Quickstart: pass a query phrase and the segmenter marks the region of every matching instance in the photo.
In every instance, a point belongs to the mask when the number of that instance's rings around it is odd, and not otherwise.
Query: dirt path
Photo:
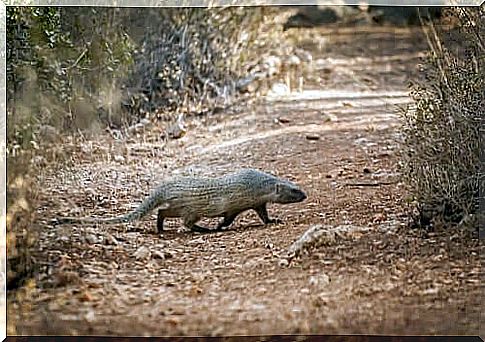
[[[273,98],[252,107],[189,121],[189,134],[163,148],[154,131],[128,142],[117,142],[107,137],[86,143],[74,157],[78,161],[72,169],[44,176],[45,187],[40,215],[47,221],[59,214],[110,215],[127,211],[165,177],[180,174],[216,175],[248,166],[262,169],[295,181],[308,192],[308,200],[293,206],[272,206],[269,213],[284,220],[282,224],[263,227],[253,212],[241,216],[227,232],[200,234],[182,231],[178,220],[170,221],[163,237],[143,232],[154,229],[154,216],[130,226],[45,227],[36,257],[44,275],[39,281],[45,288],[35,289],[32,310],[19,324],[18,333],[26,334],[218,335],[296,333],[477,334],[479,318],[479,242],[453,233],[420,234],[403,230],[405,193],[396,171],[396,143],[399,121],[395,106],[408,103],[406,80],[414,74],[419,55],[425,46],[421,37],[411,30],[369,29],[364,33],[350,29],[337,32],[321,30],[308,31],[299,44],[312,52],[316,72],[306,80],[304,92],[281,98]],[[280,266],[278,256],[311,225],[320,224],[352,224],[372,228],[369,232],[353,236],[292,261],[289,266]],[[350,186],[351,182],[386,183],[376,186]]]

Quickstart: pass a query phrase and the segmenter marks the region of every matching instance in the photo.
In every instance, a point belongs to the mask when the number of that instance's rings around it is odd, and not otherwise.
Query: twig
[[[366,183],[362,182],[350,183],[344,183],[343,186],[360,186],[369,187],[385,185],[390,185],[398,183],[395,181],[393,182],[382,182]]]
[[[85,48],[78,58],[76,60],[73,65],[66,67],[66,69],[71,69],[77,66],[77,65],[81,60],[87,52],[88,50],[89,49]]]
[[[366,232],[370,230],[368,227],[349,225],[343,225],[337,226],[316,224],[311,226],[291,245],[288,248],[281,258],[281,265],[286,265],[295,257],[301,254],[305,251],[324,245],[330,245],[337,242],[337,239],[342,239],[351,238],[353,233]]]

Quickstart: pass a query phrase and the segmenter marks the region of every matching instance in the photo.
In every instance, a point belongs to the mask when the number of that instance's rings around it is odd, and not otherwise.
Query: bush
[[[149,8],[131,9],[127,8],[53,7],[9,7],[7,11],[8,31],[7,50],[8,100],[10,137],[17,131],[17,143],[28,144],[40,124],[73,131],[99,128],[99,122],[118,128],[124,124],[130,124],[149,114],[164,113],[205,113],[228,103],[236,91],[239,81],[247,75],[249,70],[274,48],[281,50],[281,40],[275,39],[275,35],[281,32],[282,25],[275,25],[275,19],[281,11],[277,8],[258,7],[254,8]]]
[[[89,123],[97,108],[110,89],[117,88],[130,62],[130,45],[123,32],[117,25],[116,9],[87,8],[82,11],[87,17],[82,17],[71,8],[43,7],[7,7],[7,14],[7,164],[7,288],[12,289],[22,285],[36,270],[30,253],[37,240],[35,225],[36,193],[38,186],[35,181],[36,168],[47,162],[57,155],[49,153],[49,150],[62,150],[58,143],[59,133],[66,129],[73,130],[79,128],[79,118]],[[93,23],[92,27],[84,23]]]
[[[7,7],[7,110],[9,122],[8,138],[16,137],[16,142],[24,146],[28,144],[39,125],[51,125],[59,129],[74,129],[83,128],[83,122],[91,123],[94,115],[98,114],[98,108],[105,106],[111,91],[119,88],[126,75],[131,62],[132,45],[120,24],[122,18],[117,15],[117,8],[25,7]],[[22,136],[19,142],[19,131]]]
[[[281,32],[282,25],[275,25],[274,18],[278,12],[276,8],[256,7],[250,8],[231,7],[227,8],[185,8],[137,9],[126,14],[133,19],[130,23],[130,32],[135,35],[133,29],[150,23],[144,32],[138,32],[138,46],[135,56],[135,66],[127,86],[127,95],[124,103],[126,108],[139,117],[144,117],[147,113],[176,114],[182,113],[199,114],[212,111],[227,104],[236,93],[238,80],[246,76],[251,65],[257,64],[268,51],[280,41],[273,39],[273,34]],[[138,23],[137,18],[143,18],[143,23]]]
[[[416,225],[429,227],[441,223],[448,227],[460,224],[475,229],[479,220],[479,188],[485,185],[482,165],[480,161],[480,128],[484,125],[485,109],[485,58],[484,35],[485,13],[483,6],[479,8],[455,8],[448,11],[446,20],[454,23],[455,27],[450,30],[443,26],[438,30],[430,23],[425,28],[431,50],[422,66],[423,79],[412,86],[413,105],[409,107],[405,114],[403,155],[404,159],[404,174],[418,212]]]

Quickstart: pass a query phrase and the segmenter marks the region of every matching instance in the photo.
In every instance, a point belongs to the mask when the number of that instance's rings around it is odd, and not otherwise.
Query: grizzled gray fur
[[[205,232],[219,230],[229,226],[240,213],[251,209],[255,210],[258,215],[265,224],[278,222],[269,218],[266,205],[272,203],[286,204],[300,202],[306,199],[306,194],[294,183],[254,169],[243,169],[237,172],[216,178],[205,178],[185,177],[165,182],[158,186],[148,198],[143,202],[134,211],[118,217],[110,218],[59,218],[56,223],[118,223],[129,222],[140,219],[158,207],[157,230],[160,234],[163,230],[164,218],[174,218],[179,217],[183,218],[185,226],[193,231]],[[215,229],[210,229],[196,224],[202,217],[224,217]]]

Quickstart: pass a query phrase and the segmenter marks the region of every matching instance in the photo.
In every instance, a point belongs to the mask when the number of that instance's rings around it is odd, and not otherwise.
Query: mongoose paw
[[[209,233],[214,231],[214,229],[210,229],[205,227],[197,226],[199,225],[193,225],[195,226],[191,227],[191,231],[201,233]]]

